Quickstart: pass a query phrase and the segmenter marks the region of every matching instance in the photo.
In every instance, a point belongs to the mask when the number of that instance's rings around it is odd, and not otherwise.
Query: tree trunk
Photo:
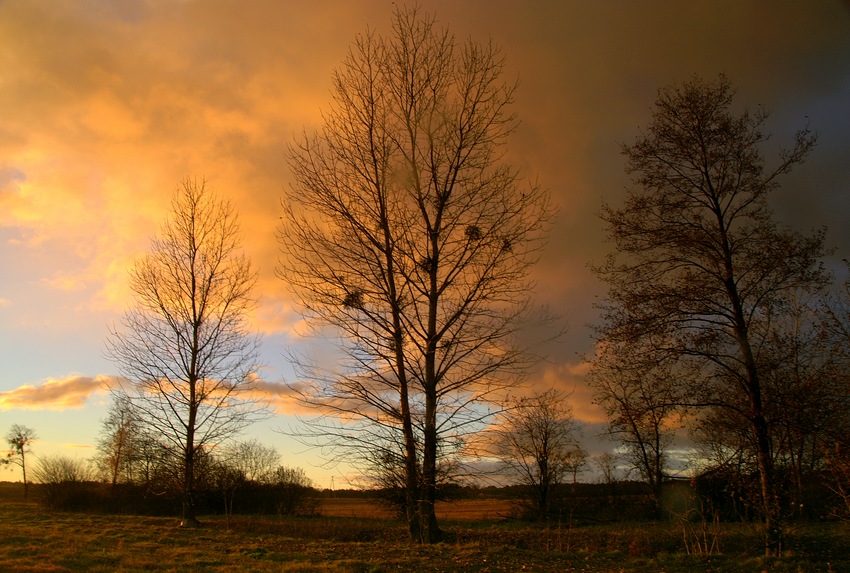
[[[541,521],[546,521],[548,514],[550,479],[547,460],[541,459],[538,463],[540,471],[539,493],[538,504],[538,519]]]
[[[429,388],[426,394],[426,412],[423,460],[423,474],[422,495],[419,506],[422,530],[421,541],[426,544],[437,543],[443,538],[437,522],[435,510],[436,497],[437,465],[436,397],[436,388]]]
[[[400,395],[405,451],[405,515],[408,525],[410,540],[414,542],[421,542],[422,532],[420,522],[420,511],[418,506],[420,478],[418,468],[417,453],[408,399],[407,381],[403,379],[400,383]]]
[[[782,549],[783,526],[776,493],[768,427],[763,415],[756,415],[751,423],[757,440],[757,461],[759,470],[761,495],[763,504],[765,531],[765,556],[780,556]]]
[[[182,519],[180,527],[185,528],[197,528],[200,524],[196,516],[196,512],[194,494],[194,447],[187,444],[187,451],[185,457],[182,502]]]
[[[427,334],[425,353],[425,373],[423,383],[425,398],[425,406],[422,497],[420,501],[420,514],[422,526],[422,542],[428,544],[440,542],[443,535],[438,526],[435,511],[436,496],[438,435],[437,434],[437,397],[438,383],[436,361],[436,350],[438,341],[437,328],[437,314],[440,297],[438,286],[438,273],[440,257],[439,242],[441,213],[445,205],[446,197],[441,197],[434,226],[430,230],[430,265],[428,269],[429,291]]]
[[[197,528],[200,524],[197,519],[195,511],[194,486],[195,482],[194,475],[194,456],[195,452],[194,439],[194,434],[196,414],[197,407],[191,407],[187,427],[186,449],[184,456],[184,467],[182,505],[182,510],[183,518],[180,526],[184,528]],[[195,383],[191,382],[190,388],[192,404],[195,404]]]
[[[736,282],[730,242],[723,221],[722,212],[717,208],[716,213],[722,239],[726,275],[725,286],[734,314],[734,330],[745,371],[746,378],[744,382],[749,401],[751,429],[756,440],[756,454],[760,480],[760,486],[765,526],[765,556],[779,555],[781,551],[782,526],[780,513],[775,493],[770,434],[764,411],[760,376],[754,353],[750,341],[748,323]]]
[[[24,497],[27,498],[28,496],[28,484],[26,472],[25,452],[24,449],[26,445],[20,449],[21,459],[21,464],[23,480],[24,488]]]

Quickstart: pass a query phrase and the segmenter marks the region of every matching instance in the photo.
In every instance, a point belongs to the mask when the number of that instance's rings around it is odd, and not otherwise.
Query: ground
[[[759,533],[754,525],[729,524],[707,535],[715,535],[721,552],[710,555],[686,555],[684,539],[702,534],[700,528],[684,529],[677,523],[633,523],[572,527],[564,523],[541,526],[501,518],[511,509],[508,501],[489,500],[456,502],[438,507],[448,541],[429,547],[412,545],[406,540],[404,527],[375,500],[323,499],[318,517],[202,517],[203,528],[192,531],[179,528],[177,518],[93,515],[51,512],[34,501],[7,493],[0,497],[0,570],[24,573],[71,572],[167,572],[171,571],[380,573],[395,571],[446,572],[685,572],[850,572],[850,527],[841,522],[797,525],[790,528],[785,556],[767,561],[759,557]]]

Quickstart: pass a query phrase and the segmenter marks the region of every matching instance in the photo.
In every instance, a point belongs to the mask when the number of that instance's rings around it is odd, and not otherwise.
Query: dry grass
[[[512,504],[511,500],[484,499],[486,500],[459,500],[448,502],[439,501],[436,505],[436,511],[438,519],[448,521],[494,521],[503,519],[511,514]],[[331,517],[358,517],[380,519],[390,519],[394,517],[393,511],[385,505],[370,499],[331,499],[321,499],[318,510],[321,515]]]
[[[843,524],[819,524],[791,530],[786,558],[766,562],[758,557],[759,533],[751,526],[728,525],[723,528],[723,555],[684,556],[680,530],[673,524],[620,524],[572,529],[534,526],[517,522],[481,521],[483,517],[501,513],[508,502],[465,501],[441,507],[448,542],[426,547],[408,544],[402,523],[382,516],[377,503],[366,500],[331,500],[322,508],[328,515],[310,518],[238,517],[225,526],[223,518],[205,517],[203,528],[194,531],[177,528],[177,519],[52,513],[32,502],[0,493],[0,571],[31,573],[91,571],[95,572],[151,572],[192,571],[314,573],[387,573],[392,571],[451,572],[467,573],[521,571],[545,573],[562,571],[668,573],[699,571],[797,573],[850,571],[850,531]]]

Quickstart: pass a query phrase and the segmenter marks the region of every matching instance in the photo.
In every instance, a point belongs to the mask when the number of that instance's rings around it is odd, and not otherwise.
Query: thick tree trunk
[[[770,433],[764,411],[759,374],[754,357],[745,328],[739,328],[738,335],[742,354],[747,371],[746,385],[750,404],[750,419],[751,429],[756,441],[756,455],[760,481],[760,489],[765,529],[765,556],[777,556],[781,554],[782,532],[781,514],[776,494]]]
[[[185,456],[182,501],[182,519],[180,527],[185,528],[197,528],[200,524],[196,516],[196,512],[194,494],[194,446],[187,446],[187,451]]]
[[[758,415],[752,420],[752,425],[757,441],[757,461],[759,470],[761,495],[763,507],[765,531],[765,556],[780,556],[782,549],[783,527],[782,519],[775,488],[776,486],[771,453],[769,433],[766,422],[763,415]]]

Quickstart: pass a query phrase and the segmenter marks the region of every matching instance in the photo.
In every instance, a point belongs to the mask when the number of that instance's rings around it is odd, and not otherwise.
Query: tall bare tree
[[[197,526],[193,499],[196,453],[202,448],[218,443],[242,429],[262,413],[262,405],[250,394],[255,385],[259,338],[249,332],[247,320],[255,302],[251,291],[256,279],[249,260],[240,250],[240,236],[235,211],[230,203],[219,199],[201,181],[185,180],[172,199],[171,212],[158,237],[152,240],[150,252],[135,264],[130,274],[130,285],[135,297],[135,306],[124,314],[121,329],[112,328],[107,344],[108,353],[127,380],[121,389],[134,416],[179,452],[183,505],[183,527]]]
[[[530,489],[534,510],[538,519],[545,520],[549,515],[553,492],[558,485],[562,484],[570,473],[576,475],[587,456],[578,443],[580,430],[563,393],[552,389],[532,396],[516,399],[502,417],[502,422],[495,428],[496,436],[493,444],[496,456],[500,459],[510,474]]]
[[[544,239],[544,228],[551,211],[548,194],[534,184],[521,184],[517,170],[503,162],[501,149],[516,124],[510,109],[515,85],[503,82],[503,56],[495,46],[468,41],[462,45],[417,8],[397,8],[390,37],[367,33],[357,36],[343,65],[333,74],[333,103],[318,134],[302,137],[291,149],[289,160],[295,183],[285,202],[280,236],[283,252],[280,276],[292,285],[308,322],[333,329],[347,358],[336,370],[316,369],[302,374],[310,383],[303,397],[334,416],[320,433],[346,437],[335,444],[368,454],[388,443],[387,452],[400,453],[405,475],[406,512],[412,538],[423,543],[440,539],[434,511],[440,460],[458,450],[465,433],[475,428],[487,411],[482,405],[495,390],[516,380],[528,364],[513,337],[528,309],[531,286],[528,272]]]
[[[26,456],[31,452],[30,444],[38,438],[34,429],[22,425],[14,424],[10,429],[6,435],[6,441],[12,449],[2,461],[6,464],[13,464],[17,465],[21,468],[23,480],[25,497],[29,496],[28,495],[27,464]]]
[[[665,352],[700,365],[700,387],[710,391],[703,400],[740,413],[754,442],[760,481],[760,500],[766,526],[766,553],[776,553],[781,547],[781,526],[764,393],[764,370],[759,354],[771,328],[771,317],[783,311],[787,289],[818,287],[825,279],[817,260],[824,254],[823,232],[806,237],[776,224],[766,199],[777,186],[777,179],[804,160],[817,139],[807,130],[798,131],[793,148],[783,153],[775,167],[766,169],[760,150],[767,138],[762,130],[767,114],[746,110],[735,116],[731,110],[733,91],[729,80],[723,75],[713,83],[698,79],[660,90],[647,132],[622,149],[636,187],[630,190],[622,209],[605,205],[602,212],[615,252],[597,272],[609,285],[608,301],[603,304],[602,339],[623,342],[664,331]]]

